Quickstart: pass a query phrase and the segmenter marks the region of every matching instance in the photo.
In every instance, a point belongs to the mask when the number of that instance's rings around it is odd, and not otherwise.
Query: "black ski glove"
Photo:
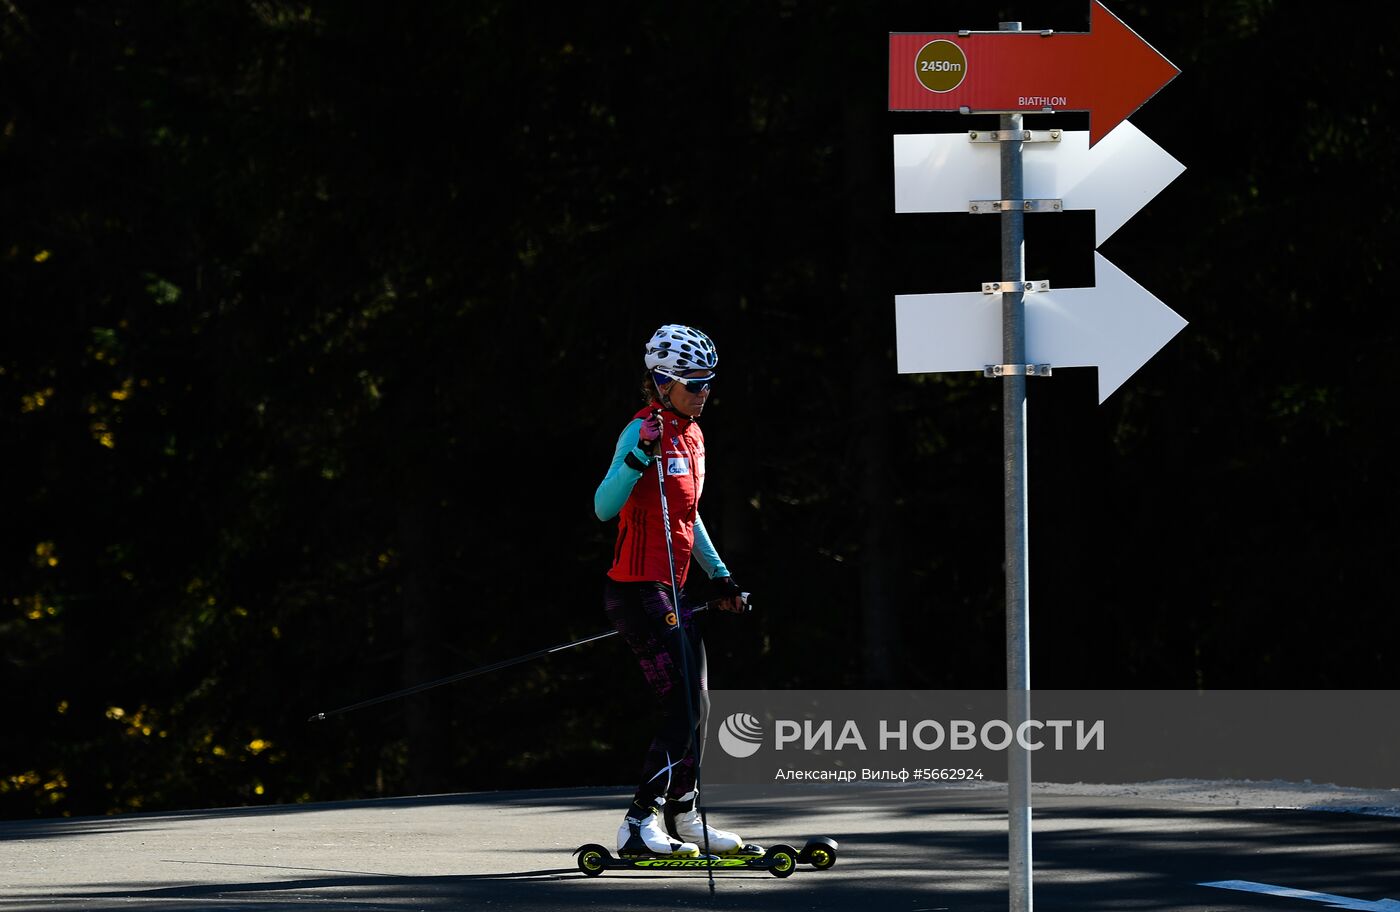
[[[717,577],[711,581],[713,593],[711,601],[721,610],[740,613],[746,610],[746,600],[743,592],[730,576]]]

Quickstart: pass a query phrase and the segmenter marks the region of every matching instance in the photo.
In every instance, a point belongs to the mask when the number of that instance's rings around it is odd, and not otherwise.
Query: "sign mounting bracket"
[[[1040,376],[1045,377],[1052,376],[1052,364],[1000,364],[998,365],[987,365],[984,369],[984,377],[995,378],[1010,376]]]
[[[1048,280],[1033,280],[1029,281],[1014,281],[986,282],[982,283],[982,293],[986,294],[1022,292],[1027,293],[1045,292],[1050,290],[1050,284]]]
[[[1063,199],[1034,199],[1016,200],[1004,199],[1002,200],[973,200],[969,202],[969,213],[975,214],[998,213],[1019,210],[1029,213],[1038,212],[1063,212]]]
[[[1058,129],[1043,130],[1003,131],[999,130],[985,131],[969,131],[969,141],[974,143],[1021,142],[1060,142],[1062,137],[1062,131]]]

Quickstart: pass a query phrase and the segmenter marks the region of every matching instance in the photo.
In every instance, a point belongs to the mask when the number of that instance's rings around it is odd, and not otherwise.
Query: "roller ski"
[[[801,851],[789,845],[778,844],[765,849],[755,844],[745,844],[724,855],[704,855],[698,852],[694,856],[649,854],[641,855],[613,854],[599,844],[586,844],[575,851],[578,869],[587,876],[596,877],[611,869],[676,870],[715,871],[753,869],[766,871],[776,877],[785,878],[791,875],[800,864],[808,864],[818,871],[828,869],[836,863],[838,843],[825,837],[809,839]]]
[[[591,844],[576,849],[579,871],[594,878],[610,868],[636,868],[652,870],[703,870],[747,868],[765,870],[777,877],[788,877],[800,863],[810,864],[817,869],[829,868],[836,862],[837,842],[826,838],[811,839],[801,852],[788,845],[780,844],[767,849],[744,841],[736,834],[705,825],[696,805],[696,791],[679,798],[666,801],[664,815],[653,808],[645,818],[627,817],[618,832],[616,857],[601,845]],[[710,854],[701,852],[701,846],[708,846]]]

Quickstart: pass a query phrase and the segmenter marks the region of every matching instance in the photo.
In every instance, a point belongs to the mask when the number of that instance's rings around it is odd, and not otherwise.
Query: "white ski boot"
[[[703,824],[701,815],[696,806],[697,791],[693,790],[680,798],[667,798],[664,807],[664,815],[667,831],[673,836],[698,846],[702,852],[706,850],[706,828]],[[734,833],[708,826],[708,851],[713,854],[721,855],[733,852],[744,845],[742,838]]]
[[[674,838],[663,829],[655,808],[644,818],[626,816],[618,831],[617,846],[619,855],[626,856],[648,855],[690,857],[699,856],[699,848],[693,843]]]

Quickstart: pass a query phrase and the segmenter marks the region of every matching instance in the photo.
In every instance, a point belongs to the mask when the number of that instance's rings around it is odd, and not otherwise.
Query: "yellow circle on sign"
[[[920,49],[915,62],[916,74],[921,84],[928,90],[939,93],[945,93],[955,89],[964,81],[968,69],[966,56],[960,46],[950,41],[941,39],[930,42]]]

